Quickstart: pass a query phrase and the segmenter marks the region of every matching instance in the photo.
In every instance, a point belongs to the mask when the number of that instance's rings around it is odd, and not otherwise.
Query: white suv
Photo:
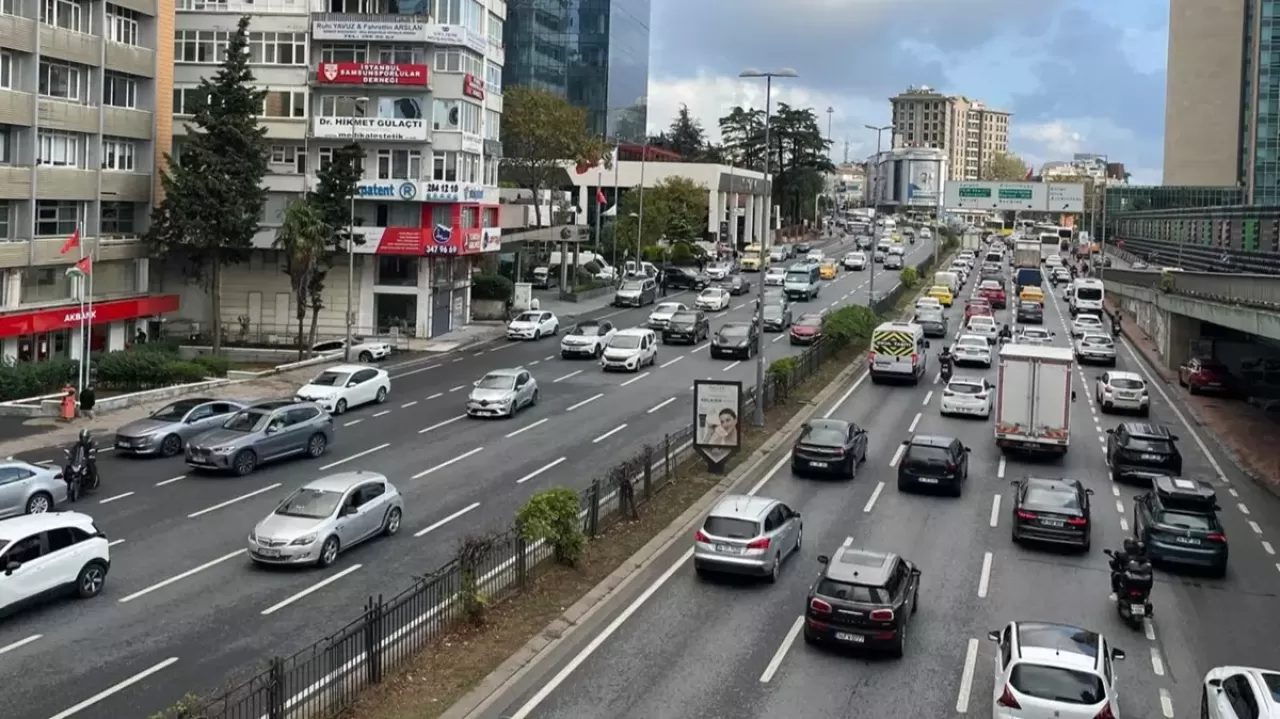
[[[1235,666],[1222,666],[1210,670],[1205,677],[1202,691],[1200,717],[1204,719],[1242,719],[1246,717],[1257,717],[1261,719],[1280,719],[1280,673],[1272,670]]]
[[[1121,371],[1107,371],[1096,380],[1095,391],[1095,400],[1102,412],[1107,413],[1117,409],[1135,411],[1146,417],[1150,407],[1150,396],[1145,382],[1137,373]]]
[[[0,615],[19,607],[63,594],[74,594],[81,598],[92,598],[102,591],[110,565],[108,542],[104,534],[97,529],[91,517],[77,512],[45,512],[0,521],[0,576]]]
[[[1062,719],[1091,719],[1120,716],[1115,683],[1114,662],[1125,659],[1124,651],[1113,647],[1105,637],[1090,630],[1063,624],[1043,622],[1012,622],[1002,630],[989,632],[988,636],[997,646],[995,664],[992,719],[1021,719],[1025,717],[1058,717]]]

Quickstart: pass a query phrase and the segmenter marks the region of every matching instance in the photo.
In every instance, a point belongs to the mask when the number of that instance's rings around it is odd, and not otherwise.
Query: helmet
[[[79,437],[79,441],[83,443],[88,443],[90,439],[90,434],[89,429],[85,428],[80,430]]]
[[[1139,541],[1131,537],[1132,538],[1126,538],[1123,542],[1123,550],[1126,555],[1133,556],[1140,554],[1144,548]]]
[[[1136,553],[1139,555],[1145,555],[1147,551],[1146,543],[1141,540],[1135,540]]]

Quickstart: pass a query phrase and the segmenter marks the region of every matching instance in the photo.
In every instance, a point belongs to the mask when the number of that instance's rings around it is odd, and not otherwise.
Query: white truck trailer
[[[996,445],[1005,451],[1066,455],[1070,440],[1070,418],[1072,377],[1074,357],[1071,348],[1015,344],[1005,344],[999,354],[994,431]]]

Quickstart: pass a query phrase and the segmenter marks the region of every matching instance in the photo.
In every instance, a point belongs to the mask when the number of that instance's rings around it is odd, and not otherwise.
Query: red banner
[[[427,86],[429,77],[428,66],[419,64],[393,64],[342,62],[328,62],[319,64],[317,71],[317,81],[322,84],[396,85],[403,86]]]
[[[384,228],[374,253],[381,255],[393,255],[420,256],[424,254],[424,234],[420,228],[410,228],[403,227],[399,228]]]
[[[82,309],[77,305],[66,305],[61,307],[0,315],[0,337],[11,337],[78,327],[83,317]],[[92,305],[90,320],[92,324],[101,324],[162,314],[179,310],[179,295],[173,294],[152,296],[99,302]]]
[[[478,78],[471,74],[464,75],[463,91],[464,95],[480,100],[485,98],[484,82]]]
[[[394,227],[382,229],[374,253],[380,255],[422,256],[466,255],[484,252],[484,234],[481,228],[460,229],[456,227],[440,225],[431,228]]]

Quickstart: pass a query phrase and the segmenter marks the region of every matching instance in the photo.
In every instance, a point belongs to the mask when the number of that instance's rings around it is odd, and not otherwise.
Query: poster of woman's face
[[[695,442],[700,446],[728,448],[737,448],[740,442],[739,424],[741,397],[740,383],[722,383],[700,382],[695,385]]]

